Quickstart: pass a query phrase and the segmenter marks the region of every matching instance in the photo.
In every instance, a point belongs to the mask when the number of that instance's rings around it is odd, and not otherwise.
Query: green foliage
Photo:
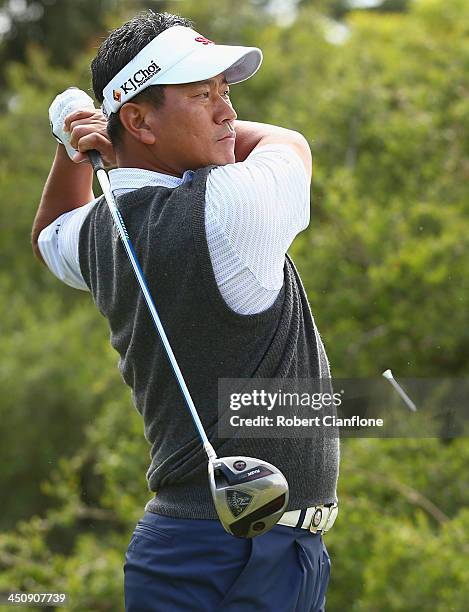
[[[469,9],[463,0],[423,0],[411,3],[407,13],[350,12],[347,21],[351,34],[340,46],[329,43],[320,3],[303,3],[295,22],[286,26],[265,12],[265,2],[218,2],[216,12],[212,0],[169,2],[167,8],[193,18],[198,30],[218,41],[261,46],[265,62],[256,77],[231,89],[239,118],[278,124],[303,132],[315,155],[311,223],[290,249],[301,272],[336,377],[375,376],[390,366],[401,376],[464,376],[469,364],[467,317],[468,281],[465,266],[468,243],[469,101],[469,47],[466,40]],[[48,48],[30,47],[24,63],[8,63],[5,68],[7,112],[0,117],[0,175],[3,205],[0,214],[0,295],[3,353],[0,369],[0,456],[3,511],[0,524],[0,590],[66,591],[76,612],[123,610],[123,558],[132,530],[150,496],[144,479],[150,456],[140,417],[116,368],[118,356],[109,346],[107,326],[87,295],[64,286],[31,256],[29,232],[55,147],[49,133],[46,110],[56,93],[73,84],[89,90],[88,64],[93,52],[91,47],[66,69],[51,66],[52,41]],[[333,562],[327,609],[331,611],[369,612],[466,610],[468,599],[467,543],[469,495],[465,483],[469,454],[468,440],[364,440],[343,441],[339,496],[342,508],[335,528],[325,537]],[[102,13],[106,23],[115,24],[141,4],[120,3],[113,13]],[[86,38],[95,46],[99,25]]]
[[[109,8],[114,8],[117,4],[115,0],[102,0],[98,2],[90,2],[86,0],[65,1],[53,0],[24,0],[24,2],[14,2],[3,0],[0,4],[0,8],[3,19],[9,26],[0,41],[0,58],[1,62],[0,79],[4,80],[3,66],[11,61],[25,61],[29,47],[33,45],[47,48],[50,52],[50,60],[53,65],[68,67],[74,63],[76,55],[82,52],[83,45],[87,43],[93,35],[101,32],[105,24],[105,17]],[[63,35],[65,29],[67,33],[66,40]]]
[[[464,532],[467,528],[469,499],[461,476],[469,459],[469,446],[463,438],[445,446],[437,440],[365,440],[348,440],[342,443],[340,500],[341,510],[335,526],[326,536],[325,541],[333,560],[328,606],[329,610],[349,610],[353,612],[440,610],[465,610],[463,603],[469,596],[467,558],[468,547]]]

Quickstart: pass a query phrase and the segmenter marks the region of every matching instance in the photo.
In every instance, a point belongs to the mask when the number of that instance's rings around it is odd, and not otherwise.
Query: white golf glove
[[[64,145],[68,155],[72,159],[77,152],[70,144],[70,133],[64,131],[64,120],[67,115],[76,110],[84,108],[94,108],[94,103],[91,97],[85,92],[75,87],[70,87],[62,93],[56,96],[49,108],[49,117],[52,133],[58,142]]]

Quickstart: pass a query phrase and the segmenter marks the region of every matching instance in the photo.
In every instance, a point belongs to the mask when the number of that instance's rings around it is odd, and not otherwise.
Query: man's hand
[[[101,111],[95,109],[93,101],[86,93],[76,88],[70,88],[56,97],[49,109],[49,118],[53,134],[59,143],[53,163],[43,191],[38,210],[32,227],[32,245],[34,253],[42,262],[42,257],[38,243],[40,232],[62,214],[82,206],[94,199],[92,187],[93,181],[93,171],[90,163],[80,163],[87,160],[86,151],[95,149],[99,151],[109,165],[113,165],[115,161],[113,149],[107,134],[107,124]]]
[[[116,162],[114,150],[107,133],[107,121],[100,109],[94,109],[87,108],[83,109],[78,109],[67,115],[64,122],[64,130],[69,136],[71,146],[78,151],[72,158],[75,163],[79,163],[88,159],[86,152],[93,149],[97,150],[103,158],[106,165],[113,166]]]
[[[107,165],[115,165],[115,155],[107,133],[107,122],[100,110],[94,108],[93,99],[85,92],[75,87],[71,87],[55,97],[49,109],[49,118],[52,132],[58,142],[64,146],[69,158],[78,163],[88,160],[86,152],[92,149],[98,150],[104,159]]]

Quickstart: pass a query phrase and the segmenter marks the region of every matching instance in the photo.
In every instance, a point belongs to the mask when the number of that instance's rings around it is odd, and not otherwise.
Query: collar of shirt
[[[116,198],[125,193],[147,186],[161,186],[171,188],[175,188],[182,184],[191,180],[194,172],[190,170],[186,170],[182,177],[174,176],[158,172],[136,168],[115,168],[108,172],[112,192]]]

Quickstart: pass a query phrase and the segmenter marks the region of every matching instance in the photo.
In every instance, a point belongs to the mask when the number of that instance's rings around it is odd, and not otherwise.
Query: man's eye
[[[209,98],[210,94],[210,92],[203,92],[198,95],[205,98]],[[230,95],[230,90],[226,90],[223,92],[223,96],[225,96],[229,97]]]

